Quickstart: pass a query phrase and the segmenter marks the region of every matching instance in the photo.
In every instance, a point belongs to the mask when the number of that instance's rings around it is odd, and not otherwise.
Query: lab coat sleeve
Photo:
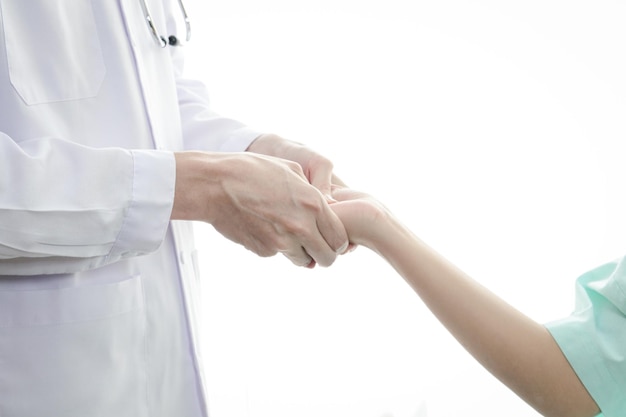
[[[254,139],[258,137],[261,133],[238,121],[221,116],[211,110],[205,85],[198,81],[186,79],[178,79],[177,86],[182,125],[184,145],[185,149],[224,152],[235,152],[244,151]]]
[[[184,147],[188,150],[194,150],[224,152],[237,152],[244,151],[262,132],[256,130],[239,121],[219,115],[211,109],[207,88],[201,81],[183,78],[184,58],[184,47],[181,48],[170,48],[174,65],[183,135]]]
[[[175,164],[172,152],[141,150],[131,151],[118,148],[94,149],[56,138],[40,138],[17,143],[5,134],[0,133],[0,275],[32,275],[75,272],[101,266],[123,258],[148,253],[157,249],[164,237],[169,223],[175,184]]]

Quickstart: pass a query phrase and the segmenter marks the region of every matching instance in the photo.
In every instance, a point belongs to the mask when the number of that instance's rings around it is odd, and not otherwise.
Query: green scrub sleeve
[[[575,310],[569,317],[545,324],[582,382],[602,411],[601,417],[626,417],[626,354],[626,257],[615,261],[602,265],[582,275],[576,282],[576,303]]]

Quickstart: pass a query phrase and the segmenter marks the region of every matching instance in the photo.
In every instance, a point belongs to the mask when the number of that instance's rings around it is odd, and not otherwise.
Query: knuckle
[[[316,260],[319,265],[323,267],[328,267],[332,265],[336,259],[337,258],[336,254],[332,253],[325,256],[320,257],[320,259]]]
[[[306,198],[304,198],[300,201],[300,205],[306,210],[312,212],[317,216],[318,216],[325,211],[325,207],[326,203],[319,192],[317,190],[313,190],[314,192],[307,194]]]
[[[274,256],[277,252],[277,251],[268,247],[262,247],[259,252],[259,256],[264,257],[270,257]]]
[[[298,174],[300,174],[302,175],[304,171],[303,170],[302,166],[298,163],[293,161],[287,160],[285,160],[285,163],[287,167]]]
[[[306,236],[309,232],[310,228],[306,227],[300,218],[291,216],[283,218],[279,227],[279,233],[282,234],[293,236],[297,238],[301,238],[302,236]],[[285,242],[286,245],[289,246],[289,242]]]
[[[305,267],[309,265],[311,261],[311,257],[295,256],[290,256],[286,255],[289,260],[296,266]]]
[[[323,166],[333,169],[334,165],[331,160],[322,155],[318,154],[316,154],[311,158],[313,166],[314,165]]]
[[[289,257],[290,257],[301,247],[295,243],[291,238],[284,234],[279,234],[271,237],[268,243],[277,252],[282,253]]]
[[[261,241],[256,239],[251,239],[244,244],[244,247],[249,250],[261,257],[270,257],[274,256],[277,252],[277,250],[265,244]]]
[[[290,233],[294,236],[299,240],[303,240],[308,236],[311,234],[311,228],[306,226],[305,225],[304,223],[297,221],[292,221],[290,225]]]

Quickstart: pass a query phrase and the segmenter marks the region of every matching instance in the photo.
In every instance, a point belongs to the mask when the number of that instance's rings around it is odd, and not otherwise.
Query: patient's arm
[[[592,417],[601,412],[580,381],[546,328],[524,315],[469,277],[425,244],[398,221],[385,207],[368,195],[347,189],[337,189],[332,196],[339,201],[331,205],[344,224],[352,242],[370,248],[387,260],[415,291],[434,314],[451,333],[484,367],[544,416],[573,417]]]

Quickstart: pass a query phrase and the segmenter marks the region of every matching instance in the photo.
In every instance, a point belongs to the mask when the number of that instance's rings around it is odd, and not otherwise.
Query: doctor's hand
[[[321,192],[324,196],[331,197],[331,188],[335,185],[346,186],[333,172],[334,166],[330,160],[302,144],[288,140],[273,134],[265,134],[260,136],[248,147],[247,151],[255,153],[277,157],[298,163],[302,168],[303,173],[309,182]]]
[[[209,223],[220,233],[257,254],[266,257],[281,253],[298,266],[330,266],[339,254],[344,252],[348,245],[347,235],[342,223],[330,208],[324,195],[310,183],[299,164],[279,158],[251,153],[226,153],[181,152],[175,153],[176,165],[176,187],[171,219],[204,221]]]

